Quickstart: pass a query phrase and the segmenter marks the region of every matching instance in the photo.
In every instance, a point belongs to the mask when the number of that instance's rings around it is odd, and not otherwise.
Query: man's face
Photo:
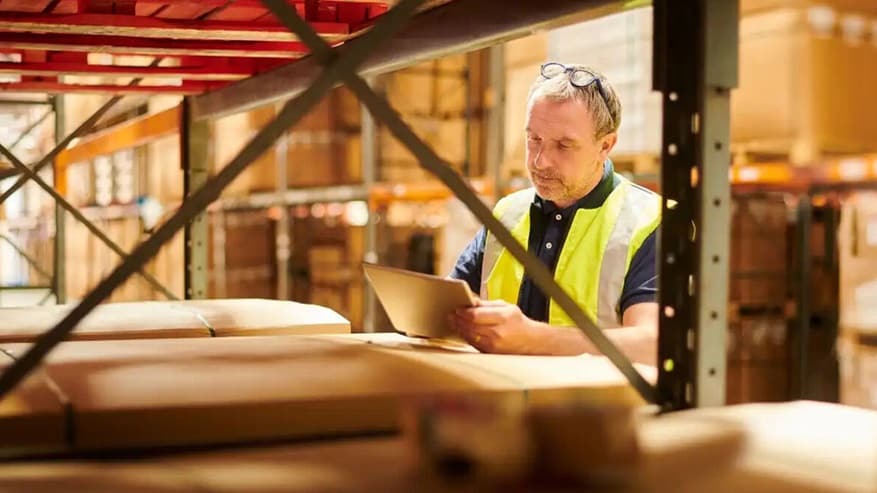
[[[595,139],[595,128],[591,113],[584,102],[577,100],[558,101],[546,98],[540,98],[531,103],[527,117],[526,130],[527,146],[526,161],[531,180],[539,196],[553,202],[561,207],[567,207],[588,193],[602,178],[603,164],[617,138],[617,133],[611,133],[599,139]]]

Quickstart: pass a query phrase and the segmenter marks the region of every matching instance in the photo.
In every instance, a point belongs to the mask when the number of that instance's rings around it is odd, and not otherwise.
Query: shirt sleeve
[[[478,295],[480,291],[483,254],[486,241],[486,233],[483,227],[479,232],[461,253],[449,277],[466,281],[474,293]]]
[[[620,314],[623,314],[626,309],[633,305],[648,302],[657,302],[657,269],[656,258],[658,229],[649,235],[634,255],[625,279],[619,304]]]

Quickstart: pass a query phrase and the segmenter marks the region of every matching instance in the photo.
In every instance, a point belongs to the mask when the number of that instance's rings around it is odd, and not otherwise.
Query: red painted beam
[[[84,63],[67,62],[27,63],[0,62],[0,74],[8,74],[26,76],[90,75],[122,77],[177,78],[195,80],[239,80],[255,73],[252,65],[242,64],[236,67],[225,64],[218,64],[195,66],[161,67],[106,65],[100,65]]]
[[[297,38],[271,16],[270,21],[261,23],[247,22],[188,20],[177,20],[128,15],[102,14],[51,15],[35,14],[15,14],[5,13],[0,19],[0,30],[11,32],[121,36],[127,36],[166,39],[257,41],[289,41]],[[349,34],[349,25],[337,22],[310,22],[311,26],[324,37],[331,40]]]
[[[131,37],[89,35],[59,34],[37,36],[25,33],[0,33],[0,49],[93,52],[158,56],[179,56],[192,55],[199,56],[285,58],[298,58],[307,54],[308,50],[303,43],[291,41],[287,42],[225,41],[191,40],[167,40]]]
[[[60,83],[52,81],[23,81],[10,83],[0,83],[0,93],[5,92],[39,92],[51,94],[87,93],[123,95],[132,94],[168,94],[191,95],[198,94],[223,86],[226,82],[190,81],[184,81],[182,85],[165,85],[159,86],[143,85],[133,86],[109,84],[78,84]]]

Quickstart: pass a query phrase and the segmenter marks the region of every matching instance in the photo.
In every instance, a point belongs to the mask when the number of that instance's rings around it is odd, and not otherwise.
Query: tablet
[[[447,318],[458,307],[475,306],[478,300],[465,281],[430,275],[367,263],[363,263],[365,274],[387,314],[395,330],[403,334],[414,337],[451,338],[456,336],[449,326]]]

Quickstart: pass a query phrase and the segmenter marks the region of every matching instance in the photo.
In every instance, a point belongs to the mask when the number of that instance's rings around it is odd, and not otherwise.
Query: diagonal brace
[[[357,68],[377,45],[391,37],[424,0],[402,0],[380,18],[372,29],[347,44],[349,50],[343,56],[337,57],[318,75],[309,88],[285,104],[273,121],[261,129],[241,151],[219,172],[191,194],[170,218],[157,229],[153,235],[137,246],[128,258],[118,266],[87,295],[60,321],[52,328],[42,334],[26,353],[0,375],[0,400],[18,385],[42,360],[53,348],[65,339],[81,320],[138,269],[157,253],[160,247],[168,241],[194,217],[219,197],[220,193],[253,161],[265,152],[283,134],[306,114],[335,84]]]
[[[7,235],[0,233],[0,239],[4,240],[8,244],[33,268],[36,272],[47,279],[52,279],[52,275],[40,266],[38,261],[31,256],[22,248],[18,245]]]
[[[0,143],[0,153],[10,161],[14,166],[25,174],[25,178],[34,180],[37,184],[53,197],[53,199],[79,221],[111,249],[120,256],[124,261],[128,256],[125,251],[108,237],[96,226],[89,220],[75,207],[71,204],[58,192],[50,185],[43,180],[35,171],[29,168],[4,146]],[[140,270],[139,274],[156,289],[169,299],[174,300],[179,300],[170,290],[163,286],[160,282],[147,272]]]
[[[508,230],[478,198],[461,177],[450,167],[404,123],[397,113],[387,102],[385,98],[378,96],[358,74],[350,72],[345,81],[348,86],[368,108],[375,118],[385,124],[398,140],[410,150],[424,167],[444,183],[486,227],[498,240],[524,267],[526,272],[540,288],[564,310],[582,331],[604,355],[608,357],[647,402],[657,402],[657,390],[639,373],[630,361],[608,338],[583,311],[567,292],[556,283],[547,267],[519,243]],[[263,0],[264,4],[273,12],[275,16],[309,46],[315,56],[326,59],[333,53],[331,48],[284,0]]]
[[[47,111],[39,118],[22,131],[20,135],[9,145],[9,149],[14,149],[18,145],[31,133],[37,128],[50,116],[55,112],[51,109]]]

